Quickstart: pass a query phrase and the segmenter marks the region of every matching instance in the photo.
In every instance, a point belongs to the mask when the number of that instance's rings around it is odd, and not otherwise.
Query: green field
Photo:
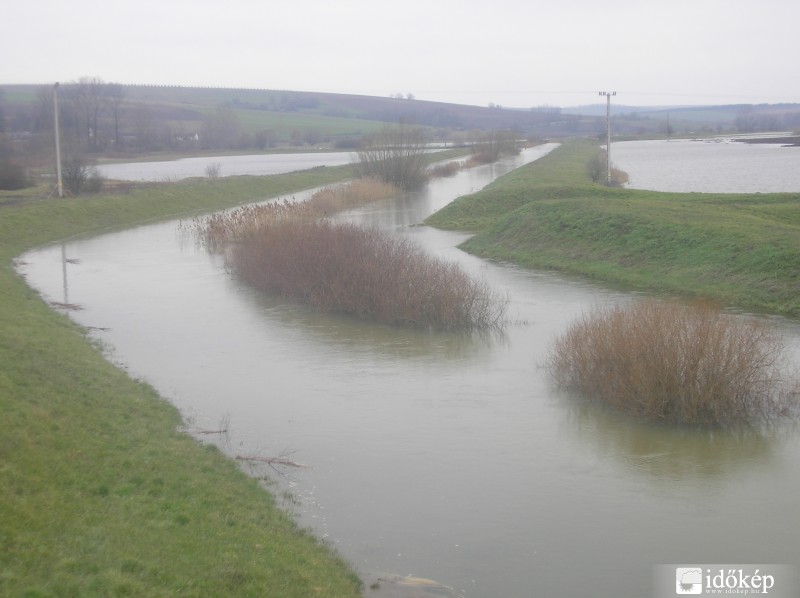
[[[382,122],[349,118],[327,116],[319,114],[285,113],[271,111],[236,109],[235,113],[244,129],[251,130],[269,129],[274,131],[280,139],[290,139],[295,131],[314,131],[325,137],[337,138],[353,136],[358,137],[379,131],[385,126]]]
[[[360,596],[361,583],[350,567],[276,506],[271,495],[215,448],[203,445],[180,431],[180,415],[149,386],[133,379],[107,362],[81,329],[42,301],[13,270],[13,260],[27,249],[78,235],[130,226],[141,222],[194,214],[339,180],[351,175],[349,166],[270,177],[234,177],[211,182],[197,180],[136,190],[124,195],[83,197],[62,200],[0,195],[0,409],[3,425],[0,434],[0,596],[272,596]]]
[[[508,261],[527,267],[557,270],[627,287],[695,298],[710,299],[724,306],[800,317],[800,194],[726,194],[666,193],[610,188],[590,182],[585,166],[599,149],[590,141],[568,141],[544,158],[503,177],[480,192],[461,198],[429,219],[428,224],[442,228],[474,231],[478,233],[463,245],[464,250],[489,258]]]

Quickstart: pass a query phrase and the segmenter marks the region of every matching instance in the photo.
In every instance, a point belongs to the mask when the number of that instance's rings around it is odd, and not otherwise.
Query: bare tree
[[[106,105],[106,85],[102,79],[94,77],[93,78],[85,77],[80,79],[78,85],[83,88],[82,92],[80,96],[83,100],[83,108],[85,115],[85,124],[86,144],[89,151],[96,152],[100,150],[103,144],[100,128],[100,117]]]
[[[121,147],[120,128],[120,119],[123,112],[123,104],[125,97],[125,92],[123,86],[118,83],[109,83],[106,87],[107,104],[109,108],[113,122],[114,132],[114,144],[115,148]]]
[[[67,156],[63,163],[63,179],[65,187],[74,195],[79,195],[85,193],[97,193],[102,189],[104,180],[97,169],[86,157],[80,150],[73,149]]]
[[[404,189],[417,189],[426,182],[427,155],[426,141],[423,131],[419,128],[411,128],[404,124],[392,127],[385,126],[382,131],[367,138],[365,148],[358,152],[359,158],[357,169],[361,176],[374,176]]]
[[[240,124],[238,118],[233,110],[228,105],[219,105],[213,113],[206,116],[204,123],[204,134],[201,141],[204,147],[215,149],[221,148],[228,149],[234,148],[240,137]]]
[[[146,104],[137,104],[134,108],[132,115],[132,121],[133,129],[137,144],[140,149],[148,150],[156,147],[156,131],[154,118],[150,107]]]
[[[473,158],[480,162],[489,163],[496,161],[501,157],[507,155],[516,155],[520,153],[520,149],[516,141],[519,136],[512,131],[508,130],[506,131],[492,131],[487,133],[479,134],[473,139]]]

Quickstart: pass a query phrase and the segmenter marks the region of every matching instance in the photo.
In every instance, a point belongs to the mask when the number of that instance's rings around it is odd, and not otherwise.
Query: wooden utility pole
[[[62,168],[61,167],[60,136],[59,116],[58,97],[58,92],[59,84],[57,81],[54,86],[53,96],[54,100],[54,126],[55,134],[56,156],[57,189],[59,198],[63,198]]]
[[[610,155],[611,133],[611,97],[616,95],[616,91],[601,91],[598,95],[606,96],[607,100],[607,167],[607,185],[611,186],[611,160]]]

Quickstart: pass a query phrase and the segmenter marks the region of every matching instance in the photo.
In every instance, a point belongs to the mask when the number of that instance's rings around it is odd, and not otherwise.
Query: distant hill
[[[450,132],[462,132],[513,129],[524,135],[542,135],[571,134],[593,130],[596,125],[594,118],[561,114],[558,109],[520,111],[493,107],[482,107],[403,98],[298,91],[131,85],[117,86],[121,97],[119,120],[127,137],[143,137],[145,127],[168,128],[178,136],[202,135],[210,119],[223,107],[234,114],[242,129],[252,135],[259,133],[267,135],[270,145],[307,140],[311,145],[323,141],[333,143],[366,134],[388,123],[402,122]],[[0,85],[0,105],[4,109],[6,129],[12,131],[33,131],[46,120],[53,86],[17,85]],[[74,104],[81,93],[79,84],[63,84],[59,87],[64,107]],[[112,117],[106,104],[101,110],[106,123]]]
[[[568,108],[509,109],[496,106],[485,107],[419,100],[409,97],[383,97],[303,91],[134,85],[119,85],[98,80],[85,79],[59,86],[62,134],[76,138],[92,154],[168,151],[177,152],[266,150],[278,147],[356,147],[360,139],[389,123],[404,123],[426,127],[432,140],[467,140],[482,131],[511,130],[524,137],[553,138],[567,136],[601,136],[605,130],[605,104]],[[714,132],[739,132],[800,129],[800,105],[636,107],[612,104],[613,134],[650,136],[667,133]],[[0,85],[0,131],[12,136],[27,151],[34,151],[53,130],[53,85]]]
[[[612,102],[611,109],[612,118],[616,119],[629,128],[632,122],[638,121],[638,126],[651,128],[654,121],[662,121],[664,131],[668,123],[673,130],[679,132],[737,132],[742,133],[766,131],[795,131],[800,129],[800,103],[768,104],[741,104],[706,106],[640,106],[616,105]],[[607,105],[603,103],[576,107],[562,108],[565,114],[606,117]]]
[[[228,104],[236,109],[267,112],[311,114],[327,117],[356,119],[391,123],[404,122],[423,126],[463,130],[478,129],[491,130],[515,128],[524,131],[531,131],[555,120],[560,116],[559,112],[530,110],[526,111],[507,110],[497,107],[482,107],[395,97],[384,97],[318,92],[306,92],[282,90],[229,89],[144,86],[125,86],[130,98],[148,102],[191,104],[200,107]]]

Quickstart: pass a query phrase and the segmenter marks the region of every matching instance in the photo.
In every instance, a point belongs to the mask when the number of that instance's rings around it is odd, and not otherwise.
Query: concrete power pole
[[[63,189],[61,163],[60,142],[59,110],[58,103],[58,92],[59,84],[57,81],[54,86],[53,98],[54,100],[54,127],[55,133],[56,155],[57,186],[58,196],[59,198],[63,198]]]
[[[616,95],[616,91],[601,91],[598,95],[606,96],[607,100],[607,167],[607,185],[610,186],[611,182],[611,160],[610,155],[611,133],[611,97]]]

